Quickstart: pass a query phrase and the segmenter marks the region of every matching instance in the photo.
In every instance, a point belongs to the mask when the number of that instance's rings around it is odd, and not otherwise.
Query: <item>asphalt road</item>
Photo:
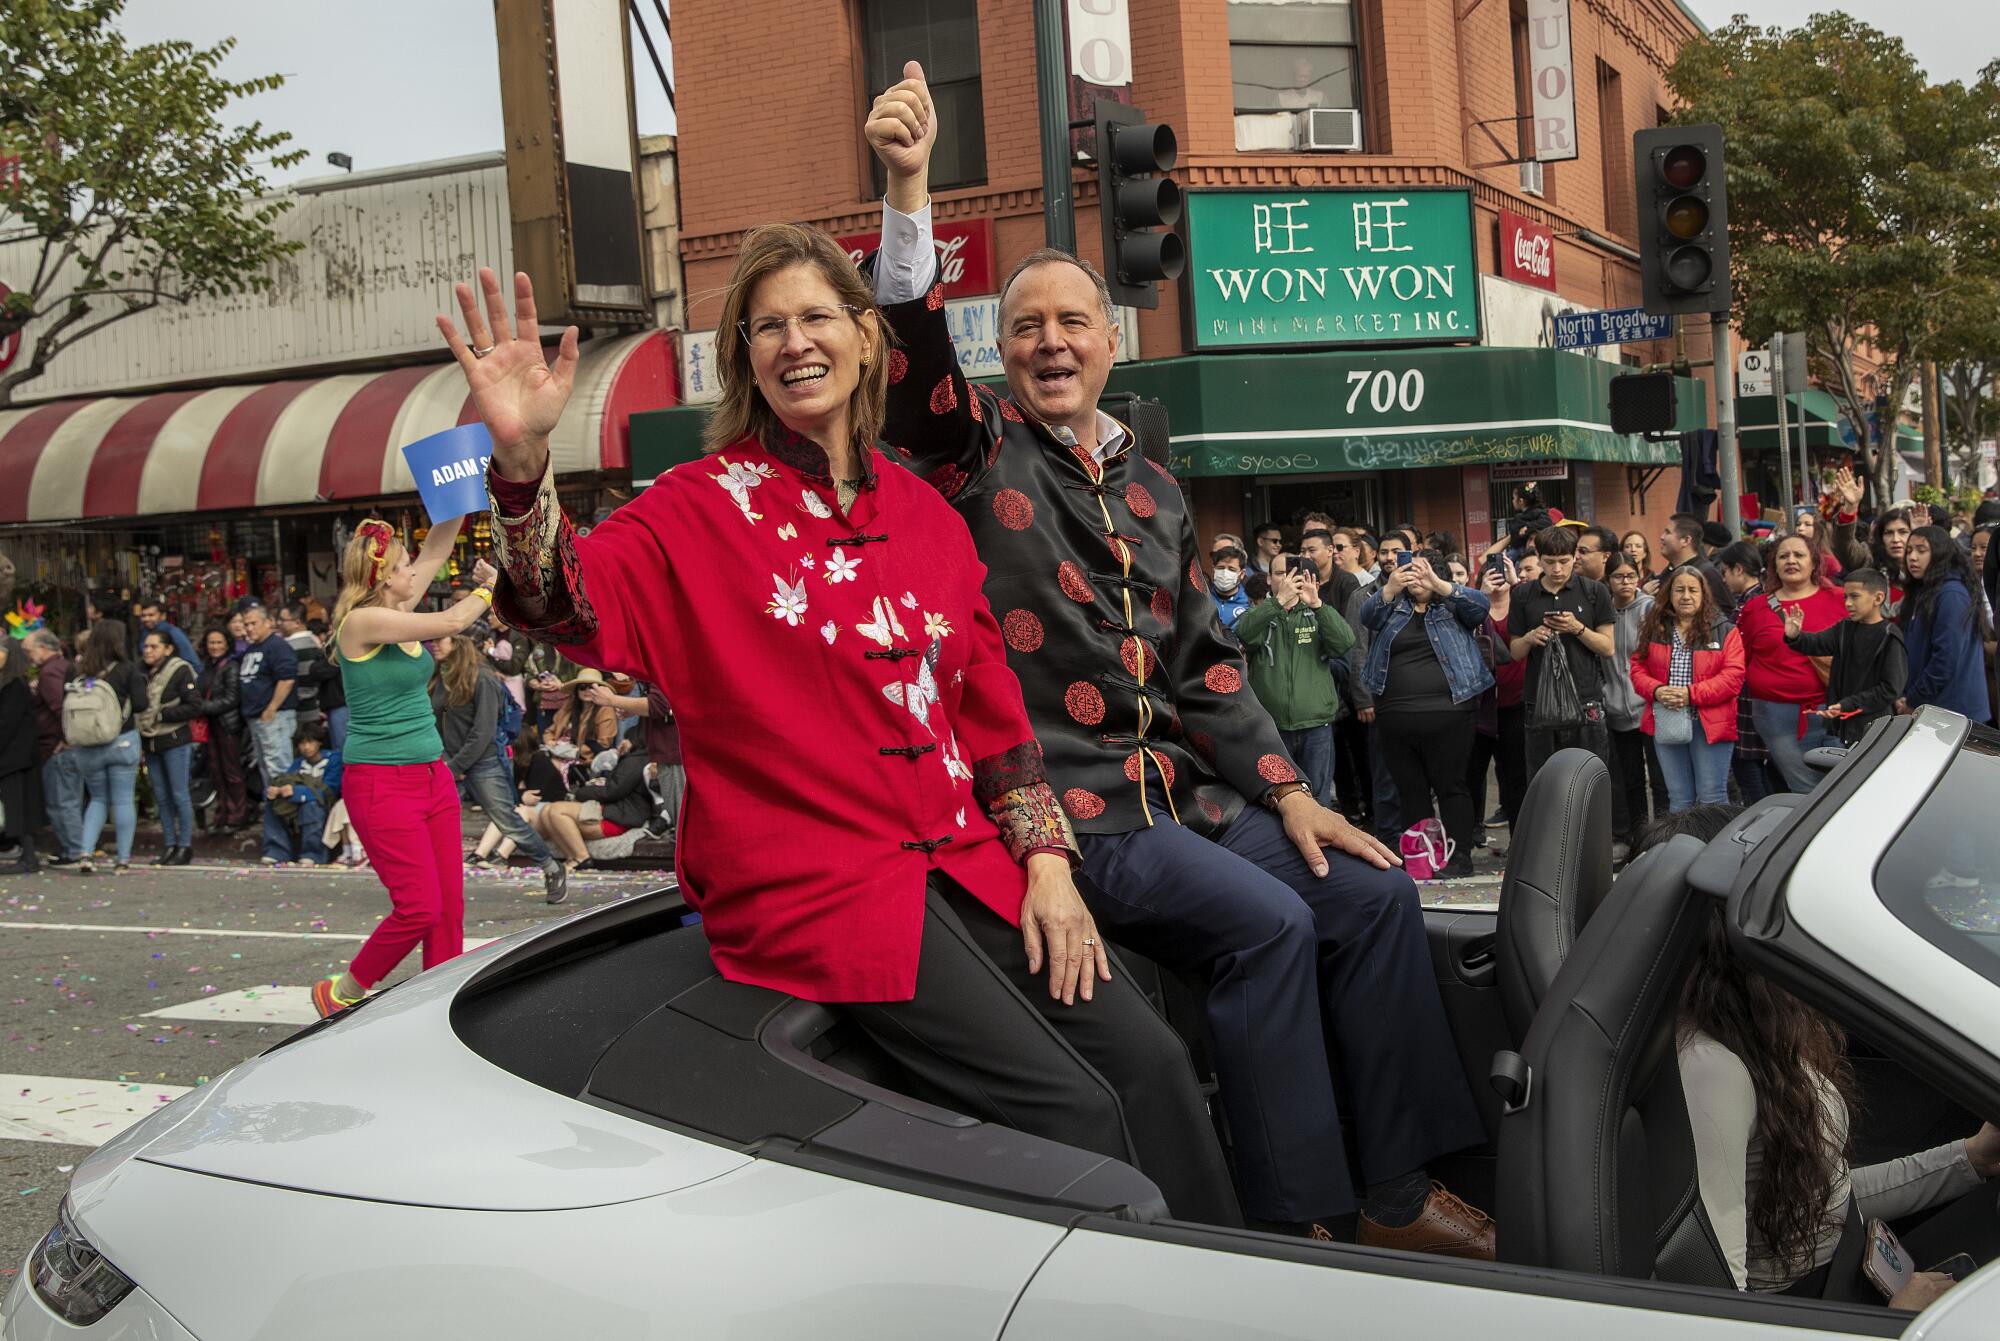
[[[200,1085],[272,1045],[312,1018],[303,988],[343,966],[389,905],[384,891],[370,871],[196,865],[162,870],[136,866],[131,874],[0,876],[0,1288],[52,1222],[72,1170],[95,1146],[186,1088]],[[569,902],[556,909],[544,903],[539,875],[525,867],[504,874],[468,873],[466,937],[471,942],[502,936],[539,921],[645,892],[665,882],[667,873],[584,873],[571,878]],[[414,951],[396,979],[418,970]]]

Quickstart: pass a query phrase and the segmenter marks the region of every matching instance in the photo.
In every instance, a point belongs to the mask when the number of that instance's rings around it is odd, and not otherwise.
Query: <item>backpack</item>
[[[525,715],[521,704],[512,694],[503,689],[503,706],[496,725],[496,742],[503,747],[509,746],[517,737],[524,723]]]
[[[67,744],[78,747],[104,745],[116,740],[121,732],[125,711],[112,685],[104,679],[85,677],[71,681],[66,685],[62,715],[64,738]]]

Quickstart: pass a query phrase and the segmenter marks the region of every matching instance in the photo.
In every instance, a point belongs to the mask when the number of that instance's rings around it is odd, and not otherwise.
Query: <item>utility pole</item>
[[[1064,23],[1064,0],[1034,0],[1034,23],[1046,245],[1076,254],[1069,125],[1068,62]]]
[[[1784,524],[1783,529],[1789,530],[1794,502],[1793,479],[1790,454],[1788,450],[1788,410],[1786,396],[1784,350],[1785,342],[1783,333],[1775,333],[1770,341],[1771,359],[1771,374],[1776,414],[1777,439],[1781,478],[1781,508]]]
[[[1713,361],[1716,378],[1718,448],[1722,493],[1723,521],[1733,541],[1741,536],[1741,474],[1734,399],[1734,381],[1735,371],[1728,312],[1711,314]]]
[[[1938,396],[1938,366],[1933,360],[1925,360],[1920,366],[1920,381],[1923,404],[1922,423],[1924,439],[1925,483],[1942,490],[1946,485],[1943,464],[1941,405]]]

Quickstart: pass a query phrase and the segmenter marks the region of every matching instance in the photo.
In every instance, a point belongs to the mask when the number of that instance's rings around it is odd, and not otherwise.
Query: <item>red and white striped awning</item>
[[[455,362],[370,373],[120,397],[62,400],[0,413],[0,523],[49,522],[124,516],[151,516],[378,497],[415,491],[400,449],[411,442],[476,418]],[[675,405],[677,376],[667,333],[659,331],[585,343],[570,402],[550,442],[557,473],[590,472],[629,466],[627,419],[632,412]]]

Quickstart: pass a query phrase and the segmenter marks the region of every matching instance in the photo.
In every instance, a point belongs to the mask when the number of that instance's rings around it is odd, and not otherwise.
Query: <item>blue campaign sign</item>
[[[472,423],[434,434],[404,447],[402,451],[431,522],[438,523],[486,510],[485,474],[492,451],[490,435],[482,423]]]
[[[1674,317],[1649,315],[1642,307],[1555,314],[1553,318],[1553,346],[1560,350],[1669,338],[1674,334]]]

